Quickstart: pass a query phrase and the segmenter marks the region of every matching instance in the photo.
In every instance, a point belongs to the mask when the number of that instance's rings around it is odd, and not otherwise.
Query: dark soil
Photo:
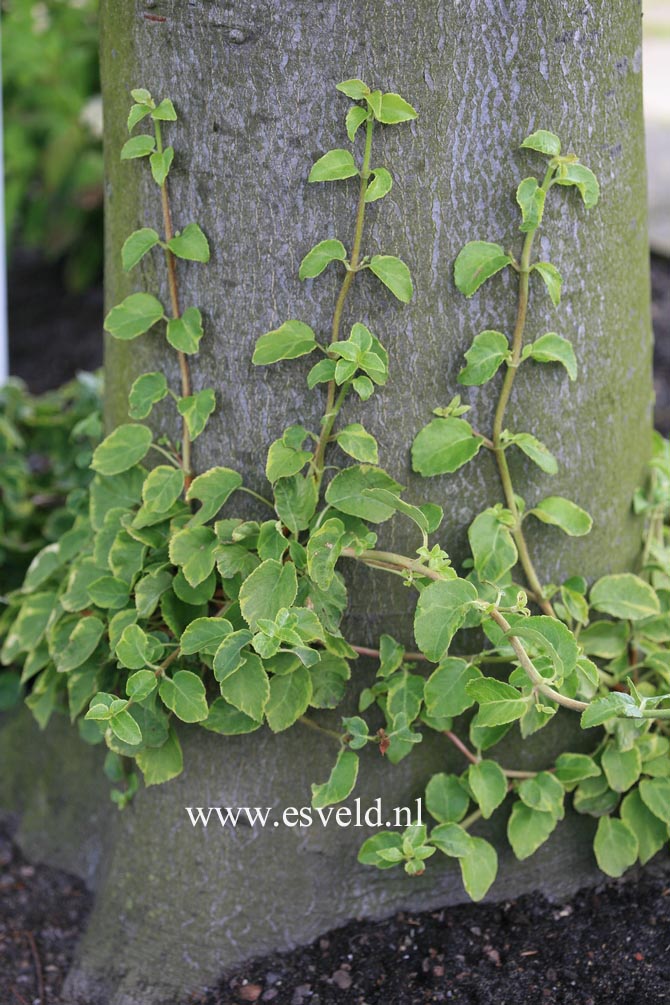
[[[495,905],[471,905],[414,915],[401,914],[382,923],[356,922],[322,936],[312,946],[251,962],[224,977],[217,991],[189,998],[189,1005],[234,1005],[245,1002],[273,1002],[277,1005],[415,1005],[432,1002],[459,1002],[471,1005],[655,1005],[670,1001],[670,881],[647,871],[635,882],[611,882],[581,893],[563,905],[551,904],[537,895]],[[13,845],[8,831],[0,829],[0,1002],[5,1005],[68,1005],[59,994],[92,900],[81,882],[57,869],[29,865]],[[102,292],[98,288],[81,295],[63,292],[58,269],[27,258],[16,261],[10,280],[11,371],[25,380],[34,392],[56,387],[80,369],[92,369],[101,364]],[[653,318],[655,334],[656,424],[663,433],[670,434],[670,261],[652,256]]]
[[[259,1001],[283,1005],[418,1005],[425,1003],[450,1002],[477,1005],[651,1005],[670,1001],[670,888],[662,878],[642,874],[638,882],[618,881],[581,893],[565,904],[550,904],[540,896],[527,896],[495,905],[471,905],[414,915],[401,914],[383,923],[357,922],[327,934],[308,947],[283,955],[273,955],[242,967],[222,981],[216,993],[189,1001],[217,1005]]]
[[[8,277],[8,313],[10,348],[10,373],[24,380],[32,392],[37,393],[59,387],[82,370],[95,370],[102,365],[102,344],[103,295],[101,286],[79,293],[66,291],[62,281],[62,266],[47,263],[35,253],[17,252],[12,262]]]
[[[28,863],[12,842],[8,827],[0,825],[0,1002],[4,1005],[59,1005],[61,988],[92,902],[92,897],[81,881],[59,870]]]

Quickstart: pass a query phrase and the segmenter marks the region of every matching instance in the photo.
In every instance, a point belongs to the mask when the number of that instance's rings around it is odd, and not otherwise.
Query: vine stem
[[[530,258],[537,227],[527,233],[523,245],[521,259],[518,267],[519,285],[516,320],[512,340],[512,357],[507,367],[494,418],[492,442],[506,503],[515,520],[515,527],[512,532],[517,548],[520,562],[529,585],[536,597],[536,601],[545,614],[555,617],[555,613],[550,602],[546,597],[530,555],[522,527],[504,447],[501,441],[505,414],[518,368],[521,361],[529,298],[530,272]],[[541,187],[546,193],[551,184],[554,170],[549,167]]]
[[[349,291],[359,267],[365,212],[365,201],[370,175],[370,164],[374,121],[372,117],[367,120],[365,147],[360,177],[360,184],[356,216],[353,246],[347,270],[341,286],[334,310],[331,331],[331,345],[339,340],[343,309]],[[338,415],[350,386],[350,382],[346,382],[337,396],[335,380],[328,381],[326,407],[319,438],[312,463],[317,492],[323,480],[325,451]]]
[[[491,618],[501,627],[508,637],[520,664],[537,690],[552,700],[567,708],[581,712],[589,707],[589,703],[564,696],[547,684],[532,662],[520,639],[512,633],[511,627],[503,615],[497,608],[493,607],[488,612]],[[342,548],[341,555],[380,567],[391,566],[411,572],[436,581],[446,581],[441,573],[423,566],[417,561],[394,553],[371,550],[364,550],[358,553],[352,548]],[[652,709],[646,717],[670,718],[670,708],[665,715]]]
[[[491,617],[507,635],[521,666],[538,691],[565,707],[580,712],[589,707],[589,703],[564,696],[547,684],[532,662],[519,638],[511,634],[511,626],[498,609],[494,608],[490,611]]]
[[[174,319],[180,318],[181,314],[178,283],[176,269],[176,259],[169,247],[164,247],[172,314]],[[188,491],[193,475],[191,468],[191,440],[186,418],[182,417],[182,467],[184,471],[185,479],[184,492]],[[166,245],[174,237],[174,231],[167,182],[165,178],[160,187],[162,211]],[[176,350],[180,372],[182,397],[189,397],[192,393],[190,370],[186,355],[182,351]],[[163,148],[161,128],[159,123],[156,119],[155,124],[156,149],[159,154],[163,154]]]
[[[480,763],[481,759],[472,751],[467,746],[456,734],[449,730],[445,730],[444,734],[450,741],[466,758],[470,763],[475,765]],[[539,772],[516,769],[506,769],[499,765],[500,769],[507,778],[514,778],[523,779],[536,777]]]
[[[304,725],[312,729],[328,736],[336,740],[341,744],[342,742],[342,734],[336,732],[320,725],[305,715],[299,717],[298,721]]]
[[[382,656],[380,650],[372,648],[354,645],[351,645],[351,648],[360,655],[379,659]],[[421,661],[430,662],[424,654],[419,652],[405,651],[403,654],[403,661]]]

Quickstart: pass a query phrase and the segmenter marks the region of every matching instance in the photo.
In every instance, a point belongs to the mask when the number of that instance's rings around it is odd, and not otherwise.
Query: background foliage
[[[102,117],[99,80],[97,0],[2,0],[2,46],[6,188],[6,223],[10,250],[22,246],[39,249],[51,259],[65,258],[67,284],[82,289],[99,275],[102,262]]]

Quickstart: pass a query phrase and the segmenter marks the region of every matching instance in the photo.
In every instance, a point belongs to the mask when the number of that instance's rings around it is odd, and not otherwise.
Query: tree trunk
[[[160,207],[144,166],[119,162],[131,87],[174,99],[180,122],[166,127],[177,152],[170,182],[176,227],[198,220],[214,249],[209,267],[179,266],[183,303],[202,307],[207,331],[193,369],[194,390],[213,385],[219,410],[193,451],[196,472],[218,463],[238,469],[252,488],[264,491],[263,461],[268,445],[293,421],[315,428],[323,408],[322,395],[305,389],[302,360],[264,370],[250,364],[255,339],[290,317],[305,320],[319,333],[329,330],[338,282],[335,269],[306,284],[297,279],[299,261],[315,242],[330,236],[351,242],[356,195],[353,183],[307,186],[310,165],[327,148],[346,145],[343,118],[349,103],[335,91],[336,82],[354,75],[405,96],[420,112],[412,128],[379,131],[375,155],[396,177],[391,196],[371,206],[362,251],[399,254],[411,267],[417,294],[402,308],[366,274],[357,280],[347,304],[345,324],[364,320],[391,352],[392,381],[368,405],[348,404],[347,421],[362,420],[380,442],[381,462],[417,502],[439,501],[447,512],[441,542],[455,557],[463,554],[466,527],[475,514],[501,496],[491,459],[479,458],[456,475],[425,481],[410,474],[409,447],[416,433],[457,390],[456,376],[474,334],[487,327],[511,331],[516,304],[511,278],[489,283],[468,301],[453,287],[453,260],[466,241],[481,238],[519,249],[514,190],[519,179],[540,169],[518,143],[537,127],[553,130],[598,174],[602,204],[587,213],[573,192],[549,199],[540,251],[565,273],[564,297],[557,311],[539,290],[532,291],[529,337],[554,329],[573,342],[581,370],[575,385],[549,367],[519,372],[509,413],[511,428],[534,432],[558,456],[561,473],[552,480],[518,458],[514,473],[529,506],[549,492],[570,497],[593,513],[596,526],[586,539],[569,539],[544,526],[529,541],[545,582],[580,573],[593,577],[632,566],[640,537],[629,504],[643,473],[650,437],[651,379],[639,3],[619,0],[575,4],[568,0],[458,0],[436,3],[246,0],[177,2],[170,0],[102,0],[107,175],[106,289],[109,307],[134,290],[166,291],[159,257],[127,276],[121,271],[120,246],[135,227],[160,225]],[[333,754],[319,734],[297,727],[285,735],[218,738],[184,727],[185,774],[177,782],[143,792],[116,824],[93,917],[68,985],[71,1002],[172,1002],[177,991],[212,982],[220,969],[248,956],[304,941],[356,914],[372,916],[462,899],[458,870],[447,865],[419,879],[364,869],[354,862],[362,834],[353,829],[193,831],[184,805],[307,805],[310,782],[326,777]],[[569,819],[528,866],[505,857],[495,896],[535,887],[562,894],[589,875],[588,821]],[[373,645],[383,629],[411,645],[411,595],[400,582],[357,571],[352,577],[348,638]],[[375,755],[363,758],[359,793],[365,806],[378,796],[393,805],[412,805],[432,770],[461,770],[461,760],[435,739],[395,768]],[[107,417],[110,425],[125,420],[127,388],[139,372],[161,368],[177,383],[176,362],[157,339],[146,336],[131,345],[115,341],[107,349]],[[562,719],[512,756],[541,764],[566,739]],[[491,430],[494,397],[476,389],[465,394],[476,429]],[[379,545],[406,552],[418,543],[403,521],[383,527]]]

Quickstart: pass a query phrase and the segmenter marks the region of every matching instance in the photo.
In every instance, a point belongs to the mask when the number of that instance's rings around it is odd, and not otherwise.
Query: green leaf
[[[153,228],[142,228],[137,230],[127,238],[123,245],[121,254],[122,258],[122,264],[125,271],[130,271],[142,258],[146,253],[159,243],[160,239],[158,234]]]
[[[544,471],[549,474],[556,474],[558,470],[558,465],[555,457],[542,442],[531,434],[527,433],[522,433],[514,434],[504,433],[504,445],[516,445],[520,449],[536,464]]]
[[[177,350],[186,354],[194,354],[198,352],[200,341],[203,335],[202,317],[199,309],[194,307],[188,307],[179,318],[170,318],[167,323],[166,338],[170,345]]]
[[[546,770],[538,773],[535,777],[523,780],[519,786],[518,795],[524,804],[534,810],[545,813],[549,813],[557,819],[562,819],[564,815],[564,805],[565,789],[559,780]]]
[[[439,825],[431,830],[430,841],[447,856],[461,858],[467,855],[471,850],[472,836],[455,822],[447,822]]]
[[[129,113],[127,122],[128,132],[131,132],[137,124],[151,112],[151,108],[145,104],[136,103],[131,108]]]
[[[223,698],[219,697],[211,705],[208,718],[200,724],[204,729],[224,735],[240,735],[252,732],[261,727],[261,722],[255,720],[229,703]]]
[[[208,655],[214,655],[225,638],[231,634],[233,629],[231,623],[222,617],[201,617],[191,622],[184,631],[180,640],[180,648],[182,655],[189,655],[197,653],[202,653]]]
[[[164,317],[164,310],[162,305],[156,297],[145,293],[135,293],[127,297],[123,302],[112,309],[104,319],[104,329],[114,337],[123,340],[131,340],[146,332],[157,322]]]
[[[604,750],[601,761],[602,767],[610,788],[617,792],[625,792],[637,782],[640,776],[642,768],[642,761],[640,753],[636,746],[626,750],[619,750],[614,743],[610,741]]]
[[[275,509],[280,519],[293,534],[297,534],[308,527],[309,523],[315,512],[318,499],[318,494],[314,480],[310,477],[306,478],[300,475],[295,475],[288,478],[282,478],[274,485]]]
[[[587,656],[594,656],[608,660],[615,659],[625,652],[629,637],[629,629],[627,624],[601,620],[591,624],[580,633],[580,641]]]
[[[119,426],[96,447],[91,463],[91,467],[100,474],[108,476],[117,475],[126,471],[143,459],[151,446],[152,438],[151,430],[143,425],[130,423]]]
[[[329,653],[323,653],[320,662],[311,668],[312,689],[311,706],[317,708],[335,708],[342,701],[351,672],[349,665],[345,659]]]
[[[530,645],[532,654],[546,657],[550,660],[556,676],[560,678],[567,677],[575,668],[579,654],[579,648],[573,634],[568,627],[554,617],[542,615],[527,617],[510,615],[511,629],[509,633],[527,641]]]
[[[555,184],[577,187],[582,197],[586,209],[592,208],[597,204],[600,192],[599,184],[595,175],[590,169],[580,163],[562,164],[557,175],[554,180]]]
[[[366,93],[365,100],[372,112],[375,118],[379,120],[381,113],[382,92],[379,90],[374,90],[376,91]]]
[[[177,404],[178,411],[185,419],[192,442],[204,431],[209,416],[215,411],[216,406],[215,395],[212,389],[206,388],[191,396],[179,398]]]
[[[647,808],[660,820],[666,824],[670,824],[670,778],[662,778],[646,779],[641,782],[639,786],[640,797]]]
[[[231,704],[256,721],[261,721],[270,695],[270,688],[268,676],[259,657],[255,653],[247,652],[243,655],[240,666],[220,682],[221,695]]]
[[[145,480],[142,491],[142,496],[145,507],[155,513],[167,513],[182,493],[184,485],[184,473],[182,469],[177,469],[168,465],[160,465],[152,470]]]
[[[346,118],[345,123],[348,137],[353,144],[356,133],[358,129],[368,118],[368,110],[360,106],[354,106],[349,109]]]
[[[516,563],[518,556],[510,528],[513,523],[513,516],[509,511],[499,506],[486,510],[477,516],[468,529],[468,537],[474,560],[475,569],[481,579],[490,582],[495,582],[502,578]]]
[[[316,809],[323,808],[329,805],[337,803],[347,798],[355,786],[358,772],[358,755],[350,749],[343,748],[340,753],[327,781],[320,784],[312,784],[312,806]]]
[[[394,514],[395,508],[366,495],[366,489],[385,489],[396,496],[403,488],[385,472],[379,468],[356,465],[339,472],[328,486],[325,496],[326,500],[330,505],[344,513],[375,523],[385,522]]]
[[[115,736],[124,743],[128,744],[131,746],[136,746],[142,743],[142,733],[136,721],[127,709],[122,709],[110,718],[109,724]]]
[[[337,433],[336,440],[341,449],[355,459],[362,462],[376,465],[378,461],[378,447],[375,438],[359,423],[351,423]]]
[[[120,155],[120,160],[125,160],[138,158],[150,155],[155,149],[155,141],[154,137],[147,134],[143,134],[132,138],[127,141],[122,148]]]
[[[453,417],[434,419],[418,433],[412,446],[412,461],[413,469],[425,477],[454,472],[476,456],[483,442],[483,437],[475,435],[469,423],[462,419]]]
[[[565,533],[570,536],[584,536],[590,532],[593,522],[589,514],[574,503],[562,497],[552,496],[544,499],[535,507],[528,512],[544,523],[557,526]]]
[[[471,764],[468,771],[468,783],[475,799],[480,808],[484,818],[488,819],[504,800],[507,794],[507,780],[502,770],[496,762],[488,760],[483,760],[476,764]]]
[[[604,815],[599,819],[596,835],[594,841],[594,851],[599,868],[609,876],[619,878],[637,859],[639,847],[637,838],[634,832],[624,821]]]
[[[382,198],[391,190],[393,182],[393,178],[388,170],[384,168],[376,168],[371,173],[371,179],[368,184],[365,196],[365,202],[370,203],[378,200]],[[360,112],[364,110],[359,108]]]
[[[636,707],[632,696],[616,692],[612,692],[604,696],[596,698],[590,702],[587,708],[583,711],[580,722],[582,729],[592,728],[601,725],[610,720],[621,716],[628,717],[641,717],[641,713]]]
[[[520,801],[514,803],[507,827],[507,837],[517,859],[524,860],[532,855],[549,837],[555,828],[558,821],[556,816],[549,812],[534,809]]]
[[[383,831],[375,834],[364,842],[358,853],[358,860],[361,864],[375,866],[380,869],[386,869],[393,868],[396,863],[383,856],[390,851],[396,851],[399,856],[398,861],[402,860],[403,856],[402,847],[402,837],[400,833],[392,831]]]
[[[459,859],[463,883],[467,893],[473,901],[479,901],[485,896],[496,878],[498,867],[498,859],[496,851],[490,843],[480,837],[472,837],[469,853]]]
[[[490,380],[510,353],[508,341],[504,334],[495,330],[485,330],[475,337],[471,346],[465,355],[468,364],[458,374],[458,382],[467,386],[478,386]]]
[[[177,115],[172,102],[168,97],[160,102],[158,106],[151,112],[152,119],[160,121],[177,121]]]
[[[220,683],[237,670],[244,661],[246,654],[242,654],[242,650],[251,642],[253,635],[246,628],[234,632],[225,637],[219,646],[215,654],[213,665],[215,679]]]
[[[312,695],[312,683],[309,670],[302,666],[298,666],[294,671],[284,675],[274,675],[270,681],[270,695],[265,710],[267,721],[273,732],[279,732],[292,726],[306,711],[310,703]]]
[[[480,705],[476,718],[477,725],[490,727],[505,725],[521,717],[528,707],[528,700],[522,697],[517,689],[504,682],[489,678],[482,678],[468,683],[467,688],[468,692]]]
[[[308,177],[308,182],[322,182],[345,179],[360,174],[351,152],[344,149],[339,148],[330,150],[315,162]]]
[[[546,193],[539,185],[536,178],[530,177],[523,180],[517,188],[516,199],[522,211],[522,223],[520,227],[521,232],[526,233],[537,229],[541,224],[544,208]]]
[[[63,563],[63,559],[60,553],[60,544],[55,542],[47,545],[38,552],[31,561],[23,581],[22,590],[27,593],[33,592],[41,585],[48,580],[51,576]]]
[[[299,279],[315,278],[322,273],[331,261],[346,261],[347,255],[344,245],[338,240],[324,240],[313,247],[302,260],[299,270]]]
[[[539,338],[534,342],[524,347],[522,359],[530,358],[540,363],[557,362],[564,366],[570,379],[574,381],[577,375],[577,363],[573,347],[569,341],[556,333],[549,332]]]
[[[147,106],[149,110],[152,110],[155,106],[150,92],[145,88],[137,88],[131,90],[130,93],[133,100]]]
[[[457,256],[454,267],[454,278],[457,288],[467,297],[471,297],[486,280],[510,264],[513,259],[498,245],[493,243],[481,241],[474,241],[467,243]]]
[[[307,544],[307,568],[310,578],[323,590],[329,590],[335,573],[335,567],[339,557],[345,532],[344,525],[339,518],[329,518],[311,535]]]
[[[169,393],[165,375],[159,372],[142,373],[133,383],[128,396],[129,414],[132,419],[144,419],[149,415],[154,404],[162,400]]]
[[[171,728],[166,742],[159,748],[146,747],[135,756],[138,766],[143,773],[144,783],[147,787],[156,784],[160,784],[178,776],[183,771],[183,756],[179,740],[173,729]]]
[[[336,89],[350,98],[355,101],[362,100],[370,93],[369,87],[361,80],[357,78],[351,78],[336,85]]]
[[[283,477],[289,477],[300,472],[313,455],[311,451],[296,449],[287,445],[282,438],[272,443],[269,449],[266,464],[266,478],[272,483]]]
[[[252,360],[255,365],[265,365],[286,359],[293,359],[310,353],[317,348],[317,344],[314,332],[308,325],[296,320],[289,320],[276,329],[261,336],[257,341]]]
[[[105,625],[100,619],[94,616],[86,616],[77,622],[67,643],[56,659],[56,668],[59,673],[66,673],[80,666],[93,654],[105,630]]]
[[[111,576],[104,576],[92,582],[88,588],[89,599],[97,606],[106,609],[117,610],[126,606],[129,598],[129,584]]]
[[[297,582],[294,564],[283,565],[277,561],[269,559],[256,568],[245,581],[240,589],[239,598],[241,613],[252,630],[257,630],[259,620],[266,619],[274,621],[281,609],[291,607],[297,595]]]
[[[590,598],[591,606],[596,610],[616,618],[637,621],[660,613],[660,606],[657,594],[651,586],[639,577],[629,573],[604,576],[598,580],[591,589]]]
[[[211,528],[203,526],[195,526],[182,529],[171,538],[169,545],[170,560],[176,565],[181,567],[187,581],[192,587],[196,587],[208,577],[214,567],[217,557],[218,541],[214,532]]]
[[[150,167],[153,179],[158,186],[163,185],[169,173],[174,157],[174,152],[173,147],[169,146],[161,152],[156,151],[150,155]]]
[[[469,664],[466,660],[458,658],[448,658],[443,660],[426,682],[424,695],[427,711],[432,716],[438,718],[459,716],[474,704],[474,700],[466,690],[466,683],[482,676],[479,669]]]
[[[393,92],[387,92],[382,95],[380,110],[376,117],[384,124],[395,124],[401,122],[416,119],[417,113],[413,107],[398,94]]]
[[[535,270],[539,273],[545,284],[554,306],[558,306],[560,302],[562,285],[562,278],[560,273],[554,265],[548,262],[538,262],[531,266],[531,271]]]
[[[623,820],[637,837],[639,859],[642,865],[646,864],[668,841],[668,826],[649,810],[643,801],[637,788],[626,795],[621,804],[620,813]]]
[[[554,133],[544,130],[537,130],[527,137],[521,144],[521,148],[525,148],[533,150],[551,157],[559,156],[561,151],[561,143],[559,138]]]
[[[185,670],[178,670],[172,678],[164,677],[159,686],[159,694],[165,705],[180,719],[185,722],[191,723],[203,721],[208,717],[209,712],[204,685],[202,681],[195,673]]]
[[[151,662],[150,653],[151,644],[149,638],[142,628],[135,624],[130,624],[125,627],[115,648],[118,661],[126,668],[136,670],[144,668],[148,662]]]
[[[181,259],[205,263],[209,261],[210,253],[209,245],[206,237],[197,223],[189,223],[182,232],[177,234],[167,242],[172,253]]]
[[[204,524],[216,516],[232,494],[236,490],[242,485],[242,478],[236,471],[223,467],[212,467],[201,475],[197,476],[190,485],[186,498],[188,502],[199,501],[201,505],[189,522],[191,526]]]
[[[600,776],[600,770],[594,760],[585,754],[566,753],[559,754],[555,764],[555,776],[566,788],[587,778]]]
[[[457,776],[440,773],[432,776],[426,788],[425,803],[428,812],[440,823],[458,822],[464,818],[469,807],[470,799],[468,794]]]
[[[129,677],[126,682],[126,695],[135,702],[141,702],[152,694],[158,685],[158,681],[154,672],[146,669],[141,669]]]
[[[374,390],[374,386],[370,378],[364,375],[361,375],[353,380],[351,385],[353,389],[358,395],[362,401],[367,401],[371,396]]]
[[[394,256],[380,255],[374,255],[370,261],[368,267],[387,288],[403,303],[409,303],[413,295],[413,288],[411,276],[407,265],[400,259]]]
[[[470,582],[460,579],[433,582],[421,592],[415,613],[414,626],[415,637],[419,647],[429,660],[438,663],[446,656],[455,632],[463,625],[467,613],[478,597],[477,590]]]

